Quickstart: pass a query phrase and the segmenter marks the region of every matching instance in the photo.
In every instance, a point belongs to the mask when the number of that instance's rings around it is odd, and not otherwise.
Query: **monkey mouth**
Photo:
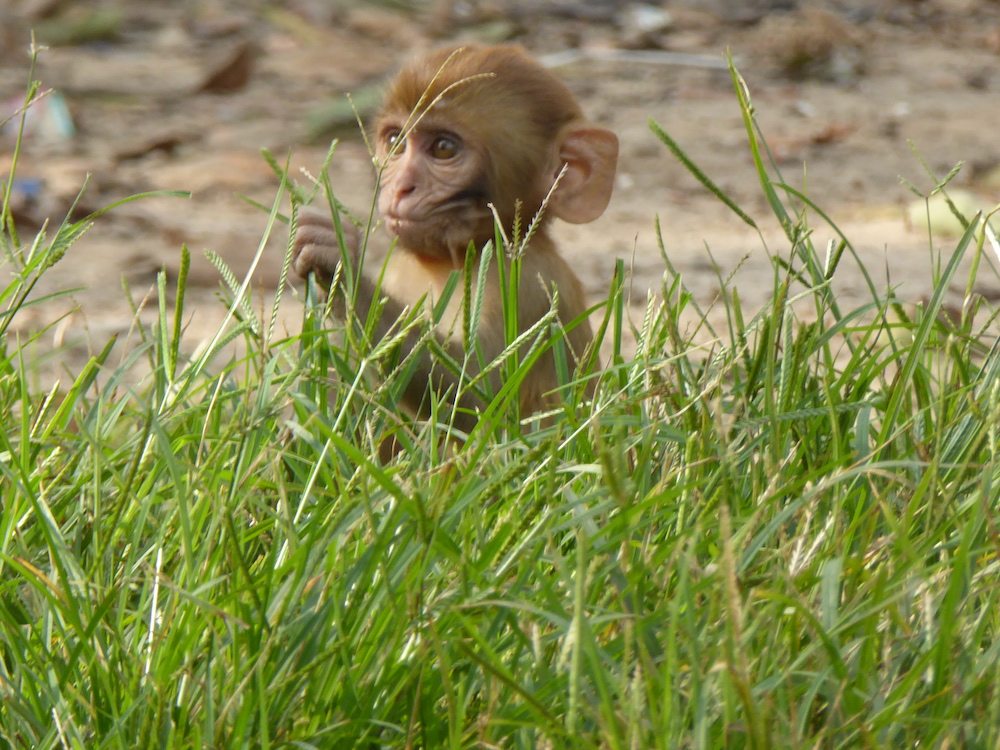
[[[420,245],[427,244],[435,234],[435,229],[438,228],[440,222],[432,217],[411,217],[389,214],[384,217],[385,226],[389,234],[397,238],[405,245],[415,244]]]
[[[392,233],[397,234],[404,232],[420,231],[425,229],[438,227],[445,221],[447,216],[446,212],[439,211],[428,215],[411,216],[390,213],[385,215],[384,220],[387,227]]]
[[[385,218],[386,225],[390,232],[396,235],[417,229],[428,222],[424,219],[411,218],[395,215],[387,215]]]

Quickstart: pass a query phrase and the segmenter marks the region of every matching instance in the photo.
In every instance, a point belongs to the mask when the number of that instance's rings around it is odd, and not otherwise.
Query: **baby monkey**
[[[497,218],[507,237],[513,237],[516,221],[540,217],[522,256],[517,305],[519,334],[529,329],[549,313],[556,298],[558,320],[565,325],[568,360],[576,366],[592,342],[592,329],[583,315],[587,309],[581,283],[551,240],[548,224],[553,217],[577,224],[593,221],[604,212],[610,199],[617,166],[618,139],[611,131],[589,124],[568,87],[519,47],[504,45],[442,49],[405,67],[391,85],[374,126],[373,141],[380,170],[378,208],[384,226],[396,242],[386,261],[380,289],[375,282],[383,263],[362,269],[355,292],[355,313],[364,321],[379,296],[385,305],[374,335],[385,336],[404,310],[439,300],[452,272],[464,273],[467,253],[473,252],[478,276],[478,254],[494,236]],[[303,210],[293,248],[293,269],[304,278],[313,273],[322,284],[329,285],[345,251],[356,261],[360,237],[350,232],[346,238],[349,247],[340,247],[329,215]],[[455,404],[454,425],[468,435],[484,405],[468,388],[460,392],[458,377],[423,352],[402,398],[407,409],[420,416],[428,416],[431,391]],[[485,365],[505,350],[505,331],[500,280],[495,270],[487,276],[477,341]],[[519,393],[523,416],[558,403],[556,359],[550,349],[537,360],[524,380]],[[459,362],[463,361],[462,293],[454,293],[436,332],[442,346]],[[488,376],[495,393],[501,387],[499,367]],[[420,335],[416,331],[403,343],[404,353],[414,347]],[[464,373],[467,380],[480,374],[475,369]],[[476,369],[477,356],[468,361]]]

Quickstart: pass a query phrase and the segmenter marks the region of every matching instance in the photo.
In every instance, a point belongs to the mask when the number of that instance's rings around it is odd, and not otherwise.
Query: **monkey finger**
[[[313,272],[318,276],[332,277],[333,271],[336,267],[337,258],[333,259],[332,267],[330,267],[329,248],[319,245],[308,244],[299,246],[299,251],[292,260],[292,269],[303,279]]]

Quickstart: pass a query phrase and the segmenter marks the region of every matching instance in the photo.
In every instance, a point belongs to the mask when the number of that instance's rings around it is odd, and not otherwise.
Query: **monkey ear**
[[[560,136],[557,163],[554,170],[553,180],[565,164],[565,172],[550,199],[548,210],[550,214],[571,223],[581,224],[595,220],[604,212],[610,200],[617,166],[618,148],[618,137],[609,130],[589,126],[571,125]]]

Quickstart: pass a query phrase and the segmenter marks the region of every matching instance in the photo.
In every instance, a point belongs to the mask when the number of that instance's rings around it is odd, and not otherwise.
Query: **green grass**
[[[1000,741],[1000,513],[1000,353],[992,335],[973,327],[974,296],[958,322],[941,319],[942,296],[963,257],[979,262],[994,241],[976,220],[937,269],[937,293],[913,314],[873,284],[868,304],[842,310],[828,284],[841,263],[858,261],[847,238],[827,252],[814,248],[808,221],[826,217],[774,176],[755,129],[750,102],[736,85],[763,190],[788,239],[774,254],[774,294],[763,311],[746,311],[728,284],[721,297],[728,323],[710,352],[691,344],[710,325],[667,260],[661,296],[635,325],[636,355],[626,356],[623,290],[616,281],[599,313],[613,356],[593,404],[582,402],[580,383],[567,385],[567,405],[549,427],[518,435],[511,397],[523,372],[512,355],[503,363],[509,388],[494,396],[490,419],[464,448],[445,450],[434,429],[399,418],[393,406],[409,365],[382,341],[367,347],[355,326],[341,340],[327,335],[323,308],[306,305],[302,335],[277,340],[273,320],[253,314],[245,283],[229,280],[231,323],[196,360],[181,355],[181,312],[165,309],[128,362],[111,367],[107,348],[70,384],[50,393],[31,392],[31,365],[5,337],[0,378],[0,748],[472,748],[793,748],[996,747]],[[21,244],[5,204],[0,329],[6,332],[35,282],[88,225],[66,224]],[[408,452],[387,466],[374,459],[386,434],[395,434]],[[228,361],[221,353],[234,335],[246,339],[249,355]],[[692,171],[751,224],[753,220],[692,165]],[[153,373],[131,386],[139,357]],[[695,314],[703,330],[677,324]],[[684,152],[654,124],[671,151]]]

